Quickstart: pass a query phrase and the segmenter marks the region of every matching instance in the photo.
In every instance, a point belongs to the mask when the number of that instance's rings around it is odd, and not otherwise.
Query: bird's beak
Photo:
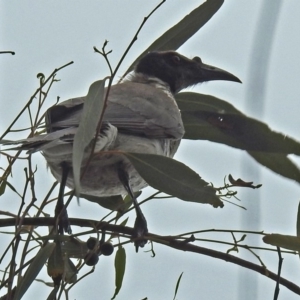
[[[200,68],[201,68],[203,78],[203,82],[204,81],[221,80],[237,82],[242,83],[240,79],[234,75],[224,70],[213,66],[207,65],[202,63]]]

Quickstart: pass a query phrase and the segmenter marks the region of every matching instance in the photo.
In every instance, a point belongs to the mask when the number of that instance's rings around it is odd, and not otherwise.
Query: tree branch
[[[293,283],[282,277],[278,278],[278,274],[272,272],[260,265],[258,265],[232,255],[188,243],[185,243],[176,239],[176,237],[168,236],[162,236],[149,233],[145,238],[146,238],[160,244],[174,248],[183,251],[192,252],[212,257],[226,261],[257,272],[281,284],[296,294],[300,295],[300,287]],[[119,225],[110,224],[106,222],[101,222],[94,220],[74,218],[70,218],[69,221],[72,226],[87,227],[100,230],[105,228],[105,230],[130,236],[134,233],[134,229],[130,227]],[[55,224],[55,218],[46,217],[42,218],[25,218],[23,221],[23,225],[40,226],[51,226]],[[16,218],[7,218],[5,219],[0,219],[0,227],[8,227],[16,225]]]

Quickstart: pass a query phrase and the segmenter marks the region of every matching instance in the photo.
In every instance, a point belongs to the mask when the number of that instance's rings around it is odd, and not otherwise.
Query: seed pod
[[[110,256],[114,251],[114,245],[113,247],[112,243],[108,242],[104,242],[100,247],[100,253],[106,256]]]
[[[91,266],[93,266],[97,264],[99,260],[99,255],[98,257],[97,253],[93,252],[88,252],[85,257],[84,260],[86,264],[86,265]]]
[[[96,238],[92,237],[91,237],[87,240],[86,244],[88,249],[93,250],[98,242],[98,240]]]

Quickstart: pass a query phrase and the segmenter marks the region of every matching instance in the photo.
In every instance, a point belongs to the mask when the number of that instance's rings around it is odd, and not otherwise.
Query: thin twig
[[[31,103],[36,96],[41,90],[56,73],[62,69],[74,63],[73,62],[73,61],[70,62],[60,67],[55,69],[43,83],[30,98],[26,105],[24,107],[19,113],[16,117],[8,127],[5,132],[4,132],[0,138],[1,141],[5,135],[9,132],[12,127],[23,113]]]
[[[277,247],[278,257],[279,258],[278,263],[278,270],[277,275],[278,275],[276,283],[276,285],[274,293],[274,298],[272,299],[277,300],[279,295],[280,290],[280,286],[281,282],[280,283],[281,278],[280,276],[282,267],[283,259],[281,255],[281,252],[280,247]]]
[[[163,0],[147,15],[149,16],[144,17],[143,22],[141,24],[134,37],[130,44],[126,50],[119,63],[116,68],[117,71],[119,67],[120,67],[121,63],[127,54],[129,50],[136,40],[137,40],[138,36],[138,35],[145,24],[152,14],[167,0]],[[118,81],[120,82],[122,81],[124,76],[122,76],[122,78]]]
[[[0,51],[0,54],[10,54],[15,55],[15,52],[13,51]]]
[[[105,112],[106,103],[107,103],[110,90],[113,80],[125,58],[132,46],[138,38],[139,34],[146,22],[149,18],[166,0],[164,0],[156,6],[144,19],[133,38],[126,49],[122,56],[113,72],[109,62],[108,63],[108,64],[111,74],[109,81],[108,88],[107,86],[104,102],[104,108],[101,113],[97,128],[95,137],[97,137],[98,136],[101,129],[103,117]],[[95,147],[96,147],[97,138],[94,138],[91,149],[90,154],[84,169],[82,173],[82,177],[84,175],[93,157]],[[112,52],[111,51],[107,52],[105,52],[105,46],[107,45],[107,41],[105,41],[102,48],[103,53],[98,50],[98,49],[94,47],[95,51],[97,50],[97,52],[103,55],[106,61],[108,61],[107,57],[107,55]]]
[[[15,118],[5,131],[0,138],[1,141],[10,131],[13,126],[24,112],[27,108],[32,102],[36,95],[39,93],[43,86],[45,86],[48,82],[57,72],[66,67],[74,63],[73,62],[73,61],[70,62],[60,67],[55,69],[44,82],[42,86],[39,87],[36,91],[31,97],[27,103]],[[18,157],[22,151],[23,150],[19,150],[12,159],[9,164],[2,176],[1,181],[4,179],[5,180],[9,175],[11,171],[12,167],[12,166],[14,163],[18,158]]]

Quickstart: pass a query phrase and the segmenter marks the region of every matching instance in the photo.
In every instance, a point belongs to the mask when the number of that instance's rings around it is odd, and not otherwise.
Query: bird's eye
[[[198,63],[202,63],[202,61],[200,57],[197,56],[193,58],[193,62],[194,61]]]
[[[179,56],[176,55],[172,57],[174,63],[176,64],[180,64],[181,60]]]

